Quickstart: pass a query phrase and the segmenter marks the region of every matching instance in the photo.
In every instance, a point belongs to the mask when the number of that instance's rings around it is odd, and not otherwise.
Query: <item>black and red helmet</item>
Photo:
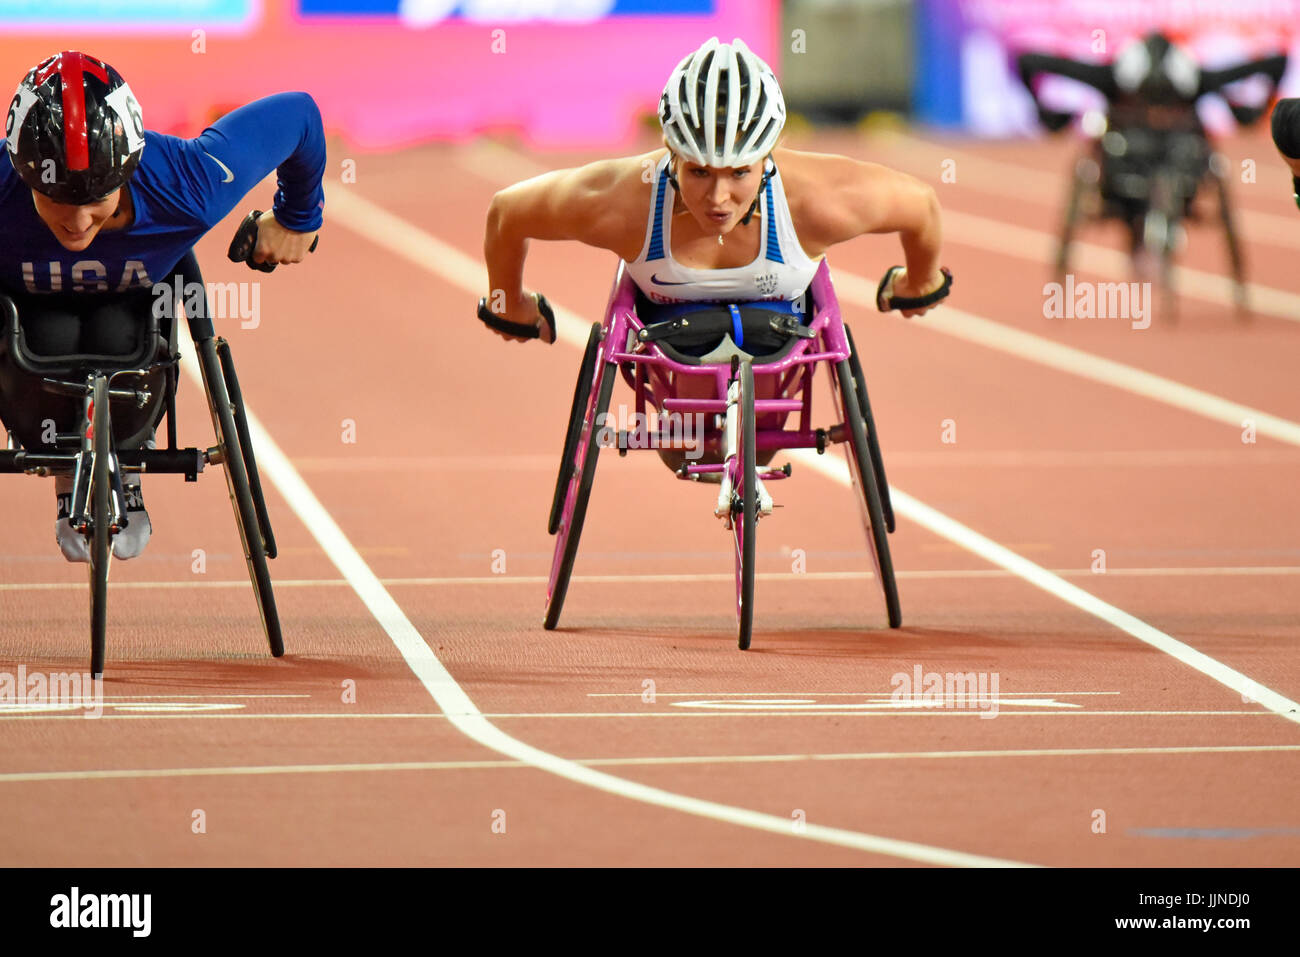
[[[33,189],[62,204],[85,205],[104,198],[130,181],[144,149],[144,131],[140,108],[124,78],[104,62],[76,51],[65,51],[46,59],[31,70],[19,85],[9,109],[5,130],[9,156],[20,177]]]

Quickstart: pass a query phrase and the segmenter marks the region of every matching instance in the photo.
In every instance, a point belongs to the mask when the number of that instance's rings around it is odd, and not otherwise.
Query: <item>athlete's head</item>
[[[19,84],[9,110],[6,124],[7,152],[18,174],[31,189],[37,211],[63,245],[70,249],[83,249],[117,208],[118,192],[127,184],[139,163],[144,146],[144,132],[140,109],[128,85],[116,71],[102,61],[72,50],[53,55],[34,67]]]
[[[782,132],[786,114],[781,90],[773,71],[739,39],[722,45],[715,36],[680,62],[670,76],[661,97],[659,115],[666,143],[673,155],[673,172],[683,201],[701,225],[725,233],[752,207],[763,180],[763,165]]]
[[[1121,89],[1148,102],[1160,105],[1186,103],[1193,101],[1200,82],[1200,67],[1192,55],[1163,32],[1155,31],[1140,39],[1133,41],[1121,49],[1114,63],[1115,78]]]

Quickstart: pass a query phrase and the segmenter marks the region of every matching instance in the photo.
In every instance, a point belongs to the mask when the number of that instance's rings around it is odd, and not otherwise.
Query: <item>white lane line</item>
[[[871,718],[962,717],[978,719],[978,711],[903,709],[893,712],[854,710],[812,712],[808,711],[776,711],[756,708],[752,710],[702,711],[570,712],[482,713],[482,717],[495,720],[572,719],[620,719],[770,717],[856,717]],[[438,712],[390,713],[376,712],[280,713],[206,712],[195,713],[153,712],[146,714],[127,714],[107,712],[94,721],[131,720],[167,721],[182,720],[354,720],[395,719],[410,720],[445,719],[449,716]],[[998,720],[1013,716],[1098,717],[1274,717],[1270,712],[1263,710],[1220,710],[1077,710],[1019,712],[999,711]],[[0,721],[88,720],[82,713],[69,713],[69,707],[54,711],[5,714],[0,708]]]
[[[589,767],[712,765],[811,762],[846,762],[928,760],[1150,755],[1239,754],[1300,751],[1300,745],[1234,745],[1230,746],[1184,746],[1105,748],[889,752],[803,753],[742,755],[705,755],[572,759],[577,764]],[[489,760],[483,761],[397,762],[136,769],[103,769],[13,772],[0,773],[0,784],[19,783],[222,776],[255,776],[287,774],[372,773],[399,771],[420,771],[518,769],[532,767],[528,763],[516,760]]]
[[[934,533],[1009,571],[1037,587],[1162,651],[1246,698],[1291,721],[1300,723],[1300,705],[1220,662],[1089,593],[901,491],[891,485],[891,495],[895,511]],[[842,459],[808,454],[809,449],[791,452],[808,466],[847,486],[850,482],[847,465]]]
[[[1177,408],[1229,426],[1239,432],[1248,421],[1255,423],[1256,433],[1293,445],[1300,445],[1300,423],[1277,416],[1114,360],[1108,359],[948,306],[919,319],[918,328],[939,332]],[[841,272],[834,277],[840,299],[865,308],[875,309],[875,284],[853,274]],[[1251,449],[1244,445],[1240,454],[1245,459]]]
[[[800,832],[792,831],[789,819],[670,792],[587,768],[507,735],[486,719],[440,661],[277,444],[245,404],[248,424],[262,469],[389,636],[408,665],[455,727],[479,744],[563,778],[609,793],[660,807],[752,829],[936,865],[984,867],[1027,866],[1016,862],[810,823]],[[334,219],[394,253],[456,276],[457,285],[469,292],[486,284],[484,267],[397,217],[346,190],[331,190],[330,206]],[[569,315],[566,340],[581,348],[581,324]],[[184,367],[192,379],[200,380],[196,362],[188,353]]]
[[[422,471],[441,473],[452,471],[459,473],[488,471],[504,468],[513,472],[527,470],[550,472],[555,470],[555,463],[551,457],[542,455],[505,455],[488,459],[478,455],[440,455],[436,456],[369,456],[363,459],[347,456],[319,456],[296,459],[295,464],[300,472],[399,472],[405,475],[417,474]]]
[[[310,698],[311,694],[299,693],[265,694],[237,693],[227,693],[223,694],[160,694],[148,695],[126,694],[104,694],[96,697],[106,700],[127,700],[131,701],[146,700],[196,699],[215,698],[288,699]]]
[[[1052,234],[946,208],[943,213],[944,239],[948,241],[1048,265],[1055,265],[1057,239]],[[1174,288],[1179,295],[1235,310],[1233,284],[1230,278],[1177,264],[1174,268]],[[1071,244],[1071,272],[1077,274],[1081,272],[1100,274],[1127,281],[1132,279],[1132,266],[1128,254],[1117,250],[1079,241]],[[1294,322],[1300,321],[1300,294],[1247,282],[1249,304],[1252,312]],[[1230,313],[1224,321],[1235,322]],[[1050,281],[1053,277],[1044,275],[1043,282]]]
[[[1240,449],[1206,448],[1199,449],[1063,450],[1024,449],[1016,450],[960,450],[951,447],[941,451],[925,451],[907,450],[891,451],[890,467],[943,468],[1009,468],[1020,470],[1031,468],[1074,468],[1097,469],[1186,467],[1191,466],[1230,467],[1272,465],[1292,467],[1300,463],[1300,452],[1295,449],[1251,449],[1248,461],[1244,461]]]
[[[220,776],[244,776],[354,772],[369,772],[490,769],[505,768],[527,768],[527,763],[511,760],[488,761],[402,762],[325,764],[139,769],[111,769],[78,771],[14,772],[0,774],[0,783],[22,783],[60,781],[79,781]]]
[[[985,157],[901,133],[894,138],[906,149],[930,153],[935,162],[933,168],[938,170],[940,159],[955,161],[961,171],[960,186],[989,194],[1011,197],[1023,203],[1027,198],[1051,208],[1054,215],[1061,216],[1075,154],[1071,154],[1059,172],[1050,173],[1036,168]],[[1267,244],[1292,249],[1300,249],[1300,236],[1295,219],[1239,207],[1234,210],[1242,229],[1242,238],[1247,243]],[[1287,190],[1288,174],[1279,161],[1275,174],[1277,188],[1273,193],[1281,199]],[[1222,232],[1216,219],[1203,234],[1216,243],[1222,243]],[[1045,234],[1052,244],[1054,263],[1056,235]],[[1089,250],[1108,249],[1090,244],[1079,244]],[[1252,283],[1252,291],[1271,292]],[[924,176],[934,184],[938,177]],[[1196,270],[1184,270],[1185,275]]]
[[[953,447],[941,451],[903,450],[891,452],[891,465],[922,468],[949,467],[965,469],[975,467],[1006,468],[1117,468],[1180,467],[1192,465],[1235,466],[1242,464],[1241,455],[1234,450],[1212,449],[1184,449],[1054,450],[1040,449],[964,450]],[[340,472],[401,472],[406,475],[453,470],[457,472],[498,470],[553,472],[555,463],[540,455],[507,456],[496,461],[477,456],[449,456],[424,458],[392,456],[361,459],[320,457],[294,461],[301,474],[317,471]],[[1251,465],[1268,464],[1293,466],[1300,462],[1300,452],[1290,449],[1258,449],[1251,452]]]
[[[330,191],[331,212],[338,217],[339,224],[356,232],[380,247],[476,297],[482,295],[487,286],[487,273],[481,261],[466,255],[456,248],[352,191],[337,189]],[[557,305],[557,339],[582,350],[585,346],[591,323],[578,314]]]
[[[1039,588],[1161,650],[1291,722],[1300,723],[1299,704],[1083,590],[897,489],[892,489],[895,511],[934,533],[1017,575]],[[1034,340],[1034,360],[1122,387],[1224,421],[1231,421],[1244,410],[1256,419],[1257,430],[1300,446],[1300,425],[1141,371],[987,321],[979,320],[989,338],[995,333],[1002,344]],[[472,293],[485,284],[485,269],[457,250],[354,193],[336,190],[343,202],[340,211],[344,224],[455,286]],[[584,332],[591,325],[566,307],[553,303],[557,320],[557,337],[580,349],[586,346]],[[837,457],[834,461],[806,450],[793,450],[791,456],[843,485],[849,485],[847,465]],[[858,300],[874,304],[874,287],[863,278],[837,273],[836,286]],[[966,322],[980,318],[962,313]],[[961,320],[945,325],[963,327]]]
[[[787,691],[701,692],[669,692],[655,691],[655,698],[688,697],[694,698],[747,697],[881,697],[888,699],[892,697],[892,692],[864,692]],[[1066,696],[1118,696],[1120,691],[1042,692],[1013,692],[1001,691],[999,698]],[[612,693],[588,693],[586,697],[597,698],[643,698],[646,692],[616,692]]]
[[[1054,569],[1050,572],[1061,577],[1098,578],[1156,577],[1291,576],[1300,574],[1300,566],[1178,566],[1172,567],[1109,567],[1103,574],[1087,569]],[[492,585],[521,585],[531,587],[548,582],[547,576],[500,575],[496,576],[457,576],[430,578],[385,578],[380,581],[386,587],[434,587]],[[571,582],[592,584],[713,583],[734,581],[734,575],[717,573],[683,574],[573,575]],[[231,580],[147,581],[112,583],[111,589],[154,591],[164,589],[251,589],[248,579]],[[896,572],[897,580],[1003,579],[1017,577],[1012,571],[996,569],[905,570]],[[875,577],[871,571],[755,573],[759,581],[846,581],[869,580]],[[37,591],[84,591],[84,583],[57,582],[53,583],[0,583],[0,592]],[[288,579],[274,581],[277,588],[351,587],[346,579]],[[868,553],[864,550],[856,554],[864,558]],[[767,554],[760,550],[760,558]]]

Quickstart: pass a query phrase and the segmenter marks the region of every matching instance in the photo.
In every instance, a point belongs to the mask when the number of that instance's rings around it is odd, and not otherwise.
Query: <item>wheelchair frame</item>
[[[757,452],[810,447],[823,454],[828,444],[845,443],[853,484],[891,628],[901,627],[901,613],[887,537],[895,528],[880,449],[861,368],[849,330],[844,326],[826,262],[822,261],[810,286],[813,314],[808,333],[768,362],[734,357],[729,364],[689,364],[679,361],[650,339],[647,326],[636,314],[635,287],[622,262],[616,275],[603,322],[592,326],[576,386],[547,530],[557,538],[548,585],[544,628],[554,629],[559,621],[577,552],[599,450],[616,432],[608,427],[609,406],[617,373],[634,389],[636,431],[617,430],[620,454],[629,449],[684,448],[659,421],[655,434],[650,432],[645,414],[648,405],[663,413],[702,413],[716,420],[704,446],[721,456],[720,463],[683,465],[676,473],[683,480],[721,480],[715,513],[734,537],[739,648],[748,649],[752,634],[756,525],[774,506],[764,483],[785,479],[791,470],[756,466]],[[814,369],[823,362],[835,365],[832,390],[839,422],[828,428],[812,427],[811,391]],[[705,377],[714,383],[714,398],[677,397],[675,385],[681,376]],[[757,427],[758,415],[799,413],[795,429]],[[754,376],[776,375],[780,398],[756,398]]]
[[[127,359],[137,364],[152,359],[148,367],[108,369],[101,360],[83,361],[84,357],[39,357],[25,349],[16,309],[6,298],[4,351],[19,368],[48,391],[84,399],[84,412],[79,432],[57,435],[53,450],[18,449],[11,431],[8,450],[0,451],[0,473],[71,474],[75,483],[69,522],[92,541],[90,570],[91,598],[91,674],[100,679],[105,671],[107,619],[107,586],[111,557],[111,537],[128,524],[120,472],[184,474],[186,481],[195,481],[207,464],[222,464],[264,631],[273,657],[281,657],[285,650],[267,562],[276,556],[276,546],[262,491],[241,394],[228,342],[215,335],[206,296],[193,303],[184,294],[185,289],[206,288],[192,250],[172,269],[175,295],[184,306],[189,331],[195,346],[217,443],[208,449],[177,448],[175,401],[179,356],[159,329],[158,317],[151,309],[142,348]],[[117,389],[114,379],[147,376],[161,368],[166,378],[167,449],[117,449],[110,411],[113,401],[137,402],[142,409],[149,399],[149,389]]]
[[[1228,161],[1201,132],[1208,158],[1206,171],[1197,179],[1195,190],[1188,197],[1175,183],[1186,176],[1162,159],[1151,176],[1148,198],[1139,223],[1131,220],[1102,194],[1103,165],[1105,161],[1105,137],[1124,133],[1108,128],[1104,135],[1092,139],[1074,163],[1056,257],[1056,274],[1059,282],[1069,271],[1070,249],[1081,221],[1121,220],[1131,232],[1133,254],[1144,253],[1157,268],[1162,294],[1162,312],[1168,320],[1176,317],[1176,292],[1173,270],[1179,230],[1187,217],[1185,209],[1197,199],[1207,182],[1213,182],[1219,220],[1223,228],[1233,281],[1234,301],[1240,319],[1249,316],[1244,258],[1232,208],[1227,180]]]

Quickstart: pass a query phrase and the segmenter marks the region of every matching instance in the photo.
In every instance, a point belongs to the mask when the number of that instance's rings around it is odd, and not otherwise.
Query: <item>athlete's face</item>
[[[732,230],[749,209],[757,195],[762,175],[763,160],[744,167],[718,169],[677,159],[676,174],[683,203],[706,233],[721,236]]]
[[[118,209],[121,190],[119,189],[103,199],[87,205],[70,205],[58,203],[46,196],[33,190],[32,195],[35,208],[39,216],[64,248],[74,252],[84,250]]]

